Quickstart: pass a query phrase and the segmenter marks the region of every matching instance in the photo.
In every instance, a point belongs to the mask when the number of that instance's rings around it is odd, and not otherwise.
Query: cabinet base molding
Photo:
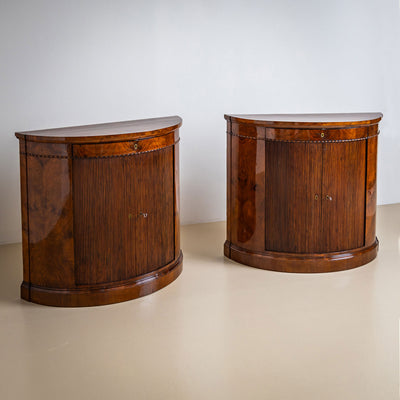
[[[256,252],[247,250],[234,245],[227,240],[224,245],[224,252],[225,256],[237,262],[250,266],[262,269],[281,272],[300,273],[318,273],[339,271],[346,270],[358,267],[368,263],[376,258],[379,245],[377,237],[374,243],[369,246],[344,251],[318,254],[290,253],[285,253],[268,251],[264,252]]]
[[[85,286],[81,288],[71,289],[63,289],[49,288],[32,285],[24,281],[21,285],[21,298],[25,300],[44,305],[52,306],[69,307],[97,306],[121,302],[134,299],[145,296],[161,289],[169,284],[177,278],[182,271],[182,264],[183,256],[181,252],[178,258],[169,264],[149,273],[124,282],[110,283],[102,285],[98,284],[95,286]]]

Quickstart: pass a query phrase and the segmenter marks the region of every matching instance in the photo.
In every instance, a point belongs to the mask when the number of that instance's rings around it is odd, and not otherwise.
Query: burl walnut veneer
[[[382,117],[382,113],[361,113],[357,114],[262,115],[225,115],[227,123],[227,238],[224,248],[225,255],[238,262],[263,269],[290,272],[325,272],[349,269],[368,263],[377,256],[378,241],[375,235],[377,150],[378,124]]]
[[[178,150],[180,117],[161,118],[16,133],[20,143],[20,158],[24,275],[21,287],[21,298],[32,302],[55,306],[90,306],[120,302],[149,294],[167,285],[179,276],[182,269],[182,256],[179,239],[179,171]]]

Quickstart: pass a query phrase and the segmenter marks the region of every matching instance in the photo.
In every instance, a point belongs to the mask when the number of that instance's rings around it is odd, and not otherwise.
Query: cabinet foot
[[[183,257],[181,252],[178,258],[169,264],[149,273],[127,281],[101,285],[91,286],[82,286],[82,288],[68,289],[49,288],[32,285],[24,281],[21,286],[21,297],[25,300],[39,304],[51,306],[70,307],[95,306],[116,303],[134,299],[150,294],[166,286],[177,278],[182,271],[182,263]]]
[[[227,241],[224,243],[224,252],[225,256],[237,262],[250,266],[263,269],[282,272],[301,273],[319,273],[346,270],[358,267],[368,263],[376,258],[379,245],[377,237],[375,241],[371,246],[337,252],[308,254],[302,253],[286,253],[266,251],[267,252],[254,252],[238,247]]]

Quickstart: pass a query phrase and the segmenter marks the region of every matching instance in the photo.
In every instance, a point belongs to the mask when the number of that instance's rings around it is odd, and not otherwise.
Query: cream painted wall
[[[181,199],[183,224],[225,219],[225,128],[224,113],[274,113],[382,111],[384,115],[379,146],[378,199],[379,204],[400,202],[400,136],[398,131],[400,100],[400,66],[399,3],[395,0],[279,0],[214,0],[195,1],[183,0],[159,1],[87,0],[66,1],[56,0],[0,0],[0,243],[20,241],[19,165],[17,139],[12,135],[15,131],[179,114],[185,120],[181,132]]]

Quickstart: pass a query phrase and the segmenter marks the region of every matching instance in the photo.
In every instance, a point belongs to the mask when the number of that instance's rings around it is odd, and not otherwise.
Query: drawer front
[[[338,141],[346,141],[361,140],[369,136],[376,135],[376,126],[372,126],[370,127],[339,129],[282,129],[266,128],[265,137],[266,140],[293,141],[319,141],[323,142]]]
[[[142,139],[111,143],[88,144],[78,145],[73,145],[73,158],[100,158],[113,157],[138,154],[161,149],[173,145],[175,142],[175,132],[170,132],[169,134],[149,139]]]

